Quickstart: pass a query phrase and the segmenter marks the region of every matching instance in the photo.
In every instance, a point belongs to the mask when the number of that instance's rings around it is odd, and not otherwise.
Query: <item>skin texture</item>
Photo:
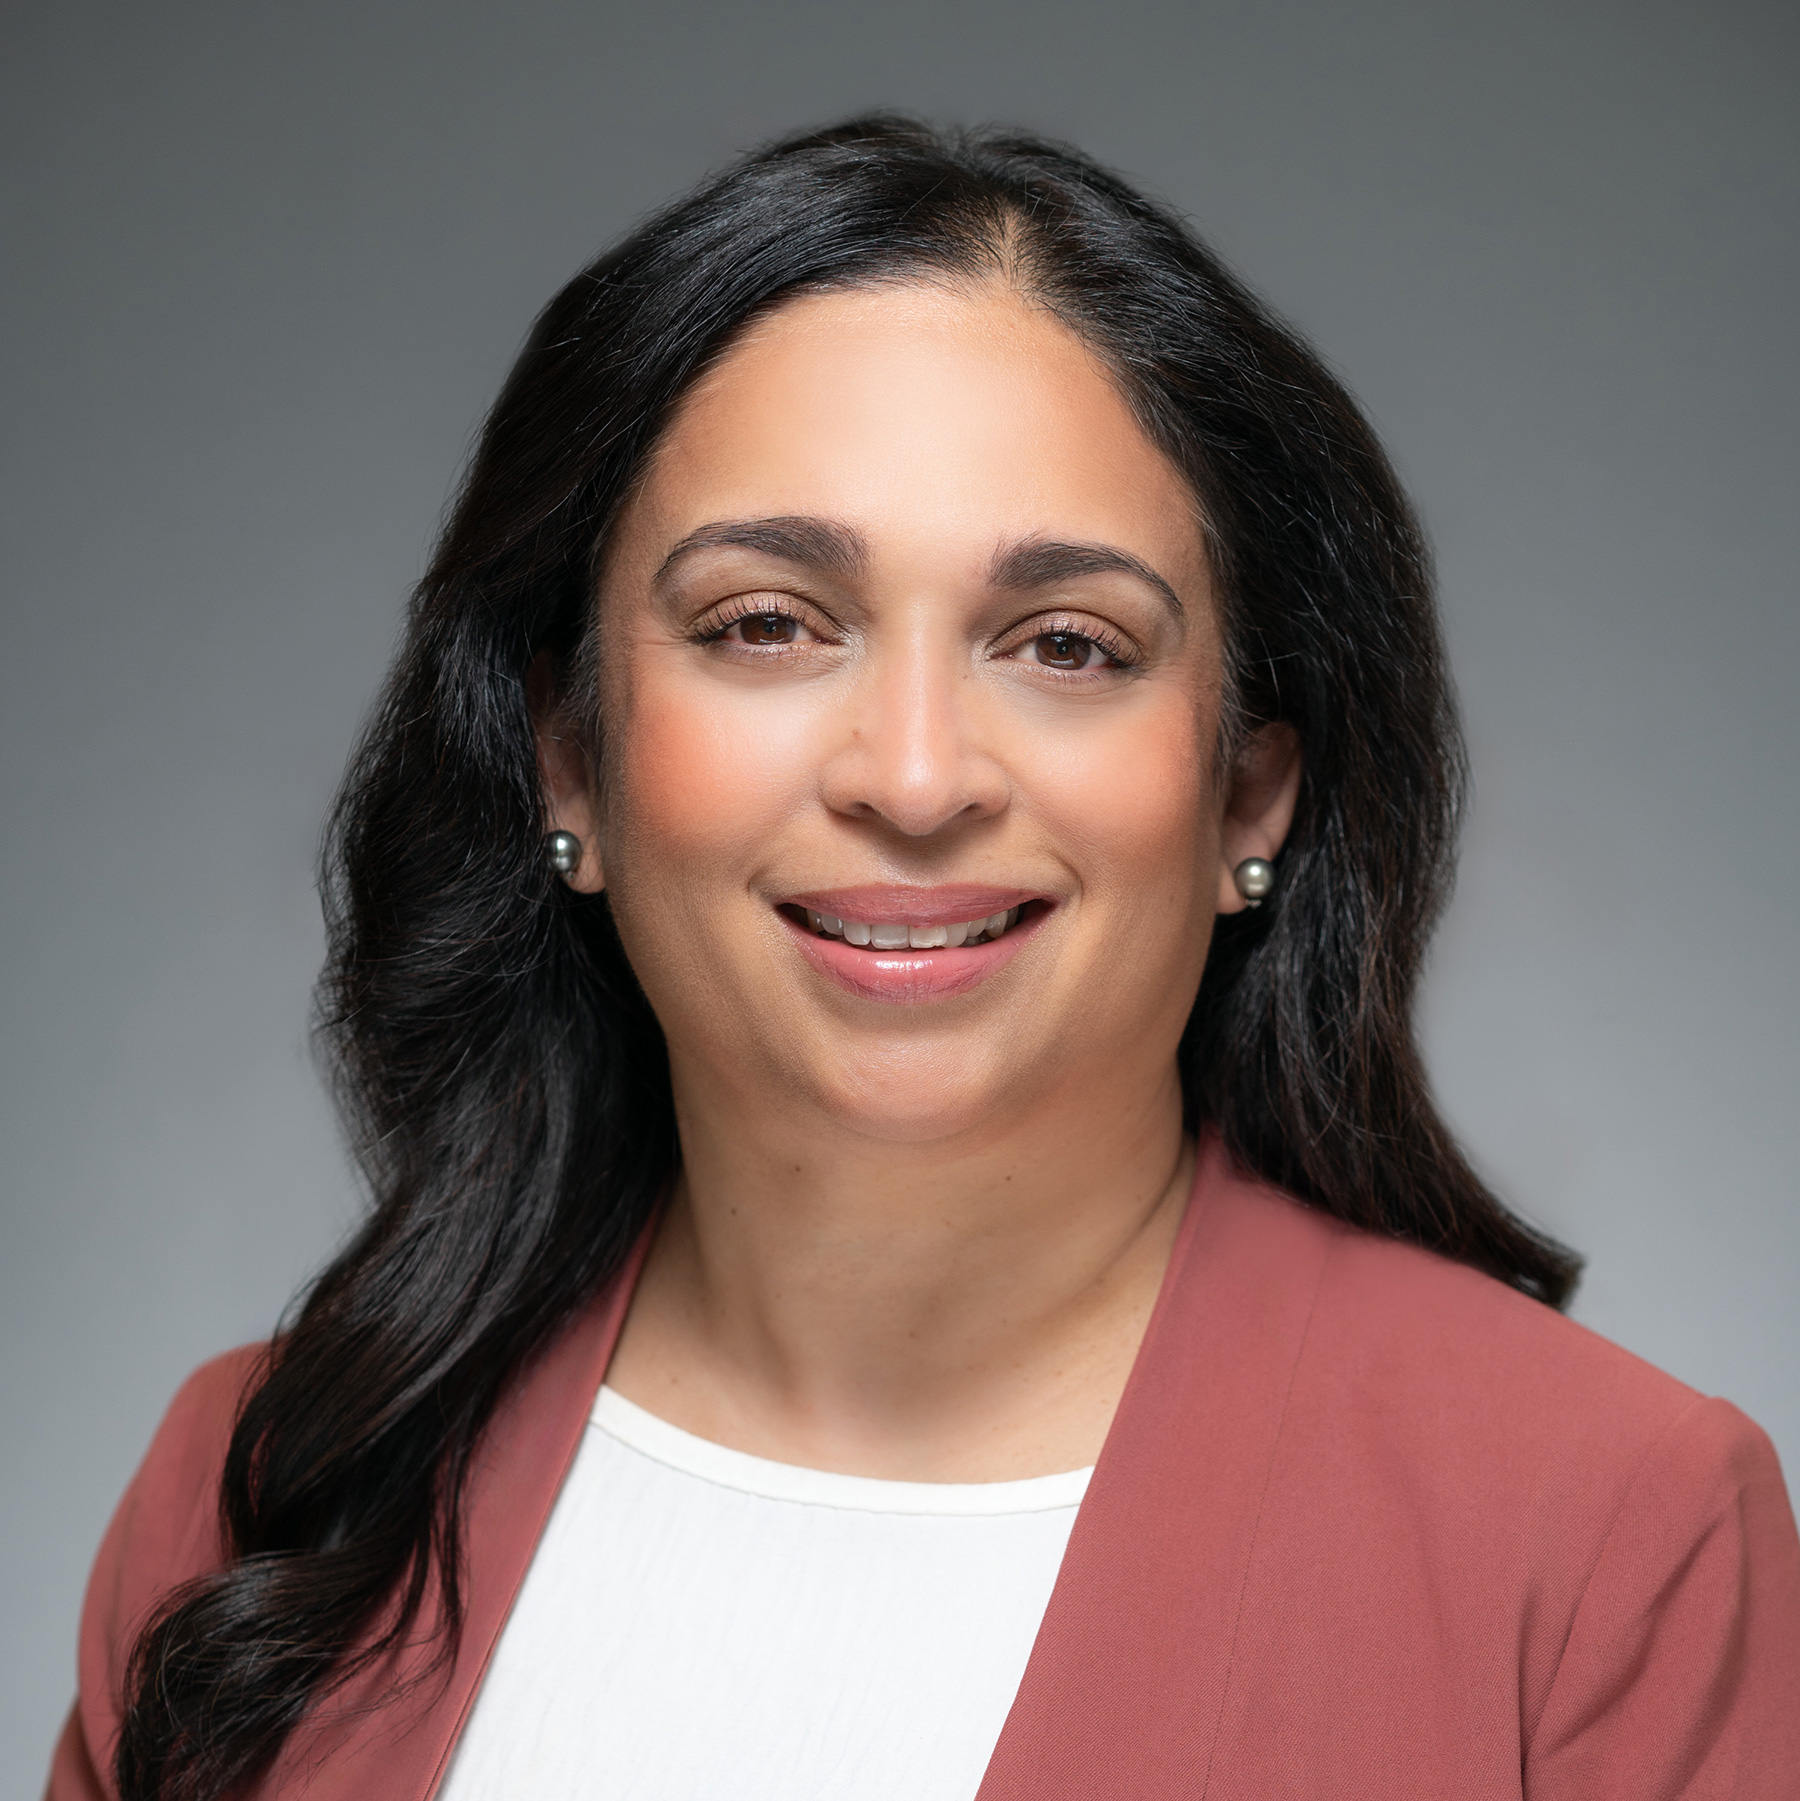
[[[1175,1056],[1217,913],[1242,907],[1229,872],[1245,856],[1273,857],[1291,818],[1300,765],[1292,732],[1267,726],[1219,769],[1220,628],[1195,497],[1139,427],[1102,363],[1049,313],[998,282],[990,287],[897,286],[795,301],[754,327],[692,392],[669,427],[611,541],[599,591],[604,778],[536,680],[549,821],[583,840],[576,888],[607,888],[624,944],[667,1035],[684,1164],[607,1380],[640,1405],[701,1436],[779,1461],[898,1479],[982,1482],[1083,1466],[1096,1458],[1156,1295],[1190,1179]],[[986,883],[1040,897],[1016,954],[967,993],[915,1002],[865,999],[826,977],[778,908],[796,894],[868,884]]]

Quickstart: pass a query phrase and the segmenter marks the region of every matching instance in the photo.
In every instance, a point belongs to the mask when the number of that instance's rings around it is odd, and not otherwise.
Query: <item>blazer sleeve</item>
[[[1800,1791],[1800,1540],[1774,1448],[1757,1426],[1726,1402],[1700,1398],[1667,1430],[1640,1467],[1591,1572],[1525,1762],[1527,1801],[1786,1801]]]
[[[220,1567],[224,1559],[217,1486],[242,1395],[261,1362],[264,1346],[235,1350],[202,1366],[178,1390],[108,1526],[90,1576],[83,1605],[78,1650],[78,1698],[53,1755],[45,1801],[116,1801],[111,1769],[120,1725],[123,1683],[133,1644],[162,1597],[173,1587]]]

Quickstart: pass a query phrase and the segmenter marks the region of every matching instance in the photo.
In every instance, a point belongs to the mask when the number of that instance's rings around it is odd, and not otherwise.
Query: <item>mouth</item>
[[[878,951],[955,949],[995,941],[1017,925],[1025,909],[1017,906],[967,920],[938,925],[885,920],[869,921],[836,916],[806,908],[797,909],[810,932],[822,937],[841,939],[850,946]]]
[[[878,887],[824,891],[796,896],[777,907],[807,962],[836,985],[863,999],[914,1004],[967,994],[1008,964],[1054,908],[1052,900],[1023,890],[963,885],[933,889]]]

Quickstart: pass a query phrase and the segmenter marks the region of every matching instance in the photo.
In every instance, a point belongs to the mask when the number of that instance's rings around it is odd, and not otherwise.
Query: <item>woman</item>
[[[1079,156],[1035,141],[872,119],[789,141],[730,170],[635,233],[551,302],[495,409],[335,818],[325,1027],[379,1205],[271,1345],[208,1365],[179,1394],[102,1547],[84,1614],[80,1701],[57,1752],[51,1795],[187,1796],[1603,1796],[1791,1795],[1800,1760],[1800,1550],[1774,1454],[1756,1427],[1564,1320],[1577,1262],[1486,1193],[1433,1110],[1409,1032],[1414,978],[1448,875],[1460,755],[1417,528],[1381,452],[1343,390],[1173,219]]]

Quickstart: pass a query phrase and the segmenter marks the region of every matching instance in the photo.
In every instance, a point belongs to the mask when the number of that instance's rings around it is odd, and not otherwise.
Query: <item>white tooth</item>
[[[945,928],[945,942],[948,947],[960,947],[966,942],[970,929],[967,923],[951,924]]]
[[[871,943],[875,949],[895,949],[908,947],[908,928],[903,924],[884,922],[871,926]]]
[[[815,933],[819,932],[821,928],[821,915],[810,909],[804,909],[805,917],[809,929]]]
[[[929,949],[945,947],[947,943],[947,927],[941,925],[929,927],[908,927],[908,941],[911,949]]]
[[[1008,910],[1007,929],[1011,929],[1018,922],[1023,908],[1015,907]]]
[[[857,946],[866,947],[871,943],[871,927],[866,923],[850,921],[842,921],[843,935],[847,942]]]
[[[821,928],[829,935],[837,936],[842,935],[844,928],[844,921],[834,916],[820,915]]]
[[[1008,914],[1004,910],[986,918],[985,928],[989,935],[996,937],[1002,934],[1006,928],[1008,921]]]

